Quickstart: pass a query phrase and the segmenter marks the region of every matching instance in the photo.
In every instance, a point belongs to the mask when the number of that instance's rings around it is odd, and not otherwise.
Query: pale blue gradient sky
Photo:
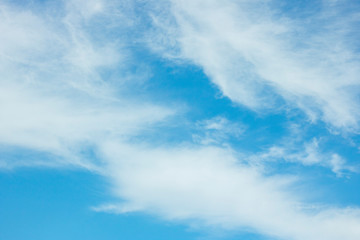
[[[104,0],[22,1],[0,0],[0,240],[39,239],[224,239],[351,240],[360,239],[359,153],[360,149],[359,122],[360,59],[359,54],[360,4],[355,1],[339,0],[295,1],[175,0],[153,1]]]

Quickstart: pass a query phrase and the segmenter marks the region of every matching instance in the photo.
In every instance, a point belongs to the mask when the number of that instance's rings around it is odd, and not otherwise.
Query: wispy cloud
[[[359,19],[356,12],[347,12],[347,16],[341,15],[338,5],[332,7],[326,4],[317,11],[306,14],[305,18],[291,18],[283,12],[271,1],[196,1],[179,0],[172,1],[170,17],[163,14],[157,17],[155,23],[160,23],[159,28],[165,32],[159,40],[160,44],[168,43],[167,47],[161,49],[166,56],[173,56],[191,61],[203,68],[205,72],[224,94],[235,102],[246,106],[259,112],[265,109],[277,110],[284,99],[288,105],[302,109],[312,122],[321,119],[333,126],[343,129],[358,129],[359,107],[357,99],[359,83],[359,61],[358,54],[354,51],[359,48],[354,42],[357,37],[355,30]],[[159,47],[155,44],[154,50],[159,51]],[[171,39],[167,41],[161,40],[165,37]]]
[[[177,220],[230,229],[244,228],[264,235],[295,240],[341,239],[354,240],[360,237],[360,211],[357,207],[341,209],[320,204],[319,208],[310,208],[315,204],[305,200],[307,194],[293,190],[301,180],[289,175],[267,174],[258,166],[249,164],[253,155],[243,154],[226,143],[232,138],[242,137],[246,128],[240,123],[221,117],[193,121],[194,138],[179,144],[156,145],[151,141],[133,138],[159,123],[170,123],[170,117],[179,114],[176,105],[154,103],[149,96],[137,96],[126,72],[137,65],[132,58],[133,44],[143,44],[171,59],[190,62],[202,67],[213,83],[217,85],[225,96],[260,113],[265,109],[275,111],[289,107],[302,109],[312,121],[320,119],[333,126],[348,131],[357,128],[360,113],[357,99],[359,68],[359,59],[347,43],[351,21],[336,25],[330,12],[322,12],[322,16],[310,16],[309,20],[314,26],[310,32],[296,20],[283,15],[272,8],[271,1],[190,1],[186,0],[151,2],[140,1],[71,0],[43,6],[45,13],[36,9],[24,9],[14,3],[0,2],[0,32],[6,32],[0,36],[0,142],[2,147],[35,151],[52,155],[44,161],[0,158],[0,168],[37,165],[68,164],[94,171],[110,180],[112,192],[123,204],[104,204],[92,210],[120,213],[135,211],[147,212],[169,220]],[[262,160],[283,158],[289,162],[330,167],[338,175],[349,169],[340,154],[326,155],[319,150],[318,139],[296,146],[296,141],[254,155]],[[134,16],[135,11],[147,11],[144,17]],[[348,30],[346,34],[340,31],[341,26]],[[92,154],[83,153],[90,148]],[[136,32],[141,32],[135,41]]]
[[[0,39],[1,70],[0,93],[1,118],[0,133],[0,141],[4,144],[37,150],[41,152],[50,152],[63,157],[69,161],[75,161],[79,146],[95,145],[105,138],[125,138],[133,135],[140,131],[144,126],[160,121],[174,113],[174,110],[147,102],[140,102],[124,92],[126,88],[121,84],[123,75],[104,77],[104,72],[109,71],[116,73],[118,68],[124,69],[132,64],[128,61],[124,62],[128,53],[121,49],[121,40],[106,39],[111,22],[122,19],[116,15],[109,17],[109,12],[102,12],[106,6],[102,1],[68,1],[66,6],[57,6],[60,10],[55,16],[51,17],[29,10],[25,11],[17,6],[1,5],[0,20],[0,32],[7,32]],[[90,31],[88,25],[100,20],[97,26],[105,30],[96,29],[94,33]],[[99,33],[103,34],[102,38],[107,40],[97,41]],[[120,31],[118,26],[114,26],[114,31]],[[11,167],[11,162],[6,165]]]
[[[226,144],[230,138],[240,138],[244,132],[246,128],[244,125],[237,122],[232,122],[227,119],[223,117],[218,116],[213,118],[201,121],[196,124],[199,133],[192,135],[194,141],[205,145],[212,144]]]
[[[109,176],[113,181],[113,192],[124,201],[122,205],[103,205],[95,210],[111,211],[115,213],[121,213],[131,211],[144,211],[170,220],[187,221],[228,229],[245,228],[258,233],[283,239],[307,239],[311,240],[322,239],[355,239],[359,238],[360,210],[356,208],[350,209],[340,209],[324,207],[312,208],[312,204],[300,200],[305,196],[296,194],[291,189],[297,181],[291,177],[282,176],[264,177],[260,169],[244,165],[230,149],[211,147],[197,147],[193,146],[169,149],[165,149],[142,146],[131,146],[122,144],[106,143],[103,147],[104,158],[108,159]]]
[[[341,156],[339,154],[332,151],[323,151],[319,145],[319,140],[315,138],[308,142],[303,139],[300,141],[293,141],[287,137],[286,141],[282,144],[272,146],[266,150],[266,151],[249,156],[249,162],[256,165],[260,165],[268,163],[281,162],[297,163],[308,167],[315,166],[319,166],[324,167],[329,169],[339,177],[346,175],[348,173],[355,172],[359,172],[358,166],[354,166],[350,164]]]

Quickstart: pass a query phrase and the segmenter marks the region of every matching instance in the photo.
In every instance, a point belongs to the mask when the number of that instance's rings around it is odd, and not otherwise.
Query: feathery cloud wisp
[[[337,128],[348,130],[357,129],[359,116],[358,92],[360,71],[359,67],[360,59],[355,51],[358,46],[348,43],[357,38],[355,30],[358,23],[356,12],[347,12],[347,16],[342,15],[341,9],[342,5],[324,6],[321,11],[307,15],[305,19],[291,18],[279,10],[271,7],[276,5],[270,1],[266,2],[256,1],[202,1],[174,0],[169,8],[170,16],[166,14],[160,14],[154,17],[154,23],[158,25],[160,30],[156,34],[163,32],[163,36],[156,38],[159,44],[153,43],[153,48],[157,51],[161,50],[164,56],[170,56],[189,60],[203,68],[205,72],[224,94],[235,102],[246,106],[256,111],[266,109],[277,110],[283,99],[291,106],[302,109],[308,116],[311,121],[322,120]],[[159,45],[167,44],[166,48]]]

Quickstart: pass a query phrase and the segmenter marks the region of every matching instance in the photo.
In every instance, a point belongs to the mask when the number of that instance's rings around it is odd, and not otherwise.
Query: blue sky
[[[360,236],[360,142],[359,131],[360,111],[359,2],[347,0],[289,1],[177,0],[86,0],[44,0],[22,1],[0,0],[0,239],[14,240],[29,239],[93,239],[270,240],[276,239],[297,240],[358,240]]]

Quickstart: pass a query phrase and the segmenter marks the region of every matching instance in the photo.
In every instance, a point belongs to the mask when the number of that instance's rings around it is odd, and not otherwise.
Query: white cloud
[[[347,130],[352,130],[358,128],[359,110],[358,95],[360,68],[360,61],[352,45],[347,43],[353,42],[356,37],[352,29],[356,29],[355,16],[350,13],[348,17],[336,13],[336,9],[327,9],[305,19],[291,19],[272,7],[271,1],[264,2],[258,1],[204,1],[174,0],[170,9],[173,17],[173,21],[165,21],[171,17],[164,15],[157,18],[154,24],[161,22],[160,27],[165,33],[160,38],[160,44],[169,43],[167,48],[162,49],[166,56],[176,56],[180,58],[187,59],[203,68],[205,72],[227,97],[254,110],[259,111],[265,108],[278,109],[281,102],[275,95],[279,95],[291,105],[302,109],[312,121],[321,119],[333,126]],[[161,40],[165,36],[171,39],[167,41]],[[175,51],[171,55],[167,51]],[[160,50],[157,45],[155,49]]]
[[[75,4],[70,11],[62,6],[56,6],[64,13],[50,17],[31,10],[24,10],[16,6],[1,5],[0,18],[0,31],[6,33],[0,36],[0,120],[0,143],[54,154],[76,164],[85,165],[86,159],[77,159],[78,150],[85,146],[94,146],[105,138],[121,139],[133,136],[146,126],[159,122],[173,114],[177,110],[155,105],[149,102],[139,101],[134,97],[122,95],[124,91],[121,87],[121,76],[114,82],[102,76],[103,71],[112,71],[125,65],[120,61],[128,53],[123,53],[119,40],[108,39],[100,42],[96,40],[94,35],[100,32],[105,36],[108,32],[106,14],[101,15],[101,10],[97,7],[102,2],[96,1],[82,3],[78,1],[69,1],[68,4]],[[104,21],[96,26],[105,28],[102,33],[98,28],[95,34],[87,28],[84,18],[88,21],[95,21],[97,17]],[[5,166],[11,167],[16,163],[7,162]],[[93,7],[99,10],[95,15]],[[87,15],[80,19],[74,16],[82,16]]]
[[[360,209],[352,209],[315,208],[309,211],[308,204],[301,201],[300,197],[291,190],[292,186],[296,183],[291,177],[284,177],[278,176],[266,177],[256,168],[247,166],[238,161],[231,150],[214,147],[196,147],[192,146],[169,149],[155,148],[148,146],[131,146],[119,143],[105,143],[102,148],[104,156],[108,161],[107,175],[113,182],[113,193],[124,201],[121,205],[111,204],[104,205],[94,209],[101,211],[120,213],[132,211],[144,211],[169,220],[199,222],[206,225],[233,229],[244,228],[258,233],[283,239],[308,240],[326,239],[330,240],[349,239],[358,239],[360,235]]]
[[[194,141],[205,145],[210,144],[226,144],[230,137],[239,138],[243,134],[246,128],[245,126],[237,122],[233,122],[223,117],[218,116],[213,118],[201,121],[196,124],[198,129],[199,133],[193,135],[193,139]]]
[[[356,173],[359,171],[358,167],[350,164],[341,156],[337,153],[331,150],[325,151],[321,145],[323,141],[320,139],[314,138],[310,141],[305,141],[304,138],[299,135],[297,137],[293,136],[286,136],[281,142],[270,147],[262,152],[256,153],[247,157],[250,163],[254,165],[261,166],[268,163],[276,163],[284,161],[291,163],[301,164],[306,167],[319,166],[330,169],[338,177],[342,177],[351,172]]]

